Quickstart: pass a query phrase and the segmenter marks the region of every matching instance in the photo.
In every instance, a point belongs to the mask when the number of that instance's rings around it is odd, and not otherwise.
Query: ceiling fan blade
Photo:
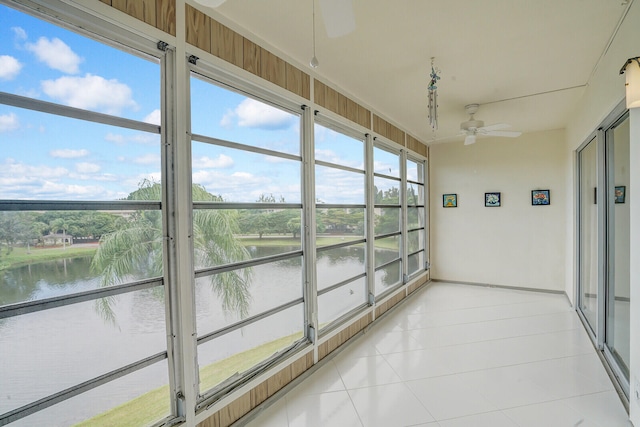
[[[194,0],[198,3],[204,6],[215,8],[219,6],[225,2],[227,0]]]
[[[319,0],[319,3],[328,37],[333,38],[341,37],[350,33],[356,29],[355,17],[353,9],[353,0]]]
[[[486,132],[485,135],[493,136],[506,137],[519,137],[522,133],[523,132],[515,131],[489,131],[491,132]]]
[[[475,143],[476,141],[476,135],[467,135],[464,141],[464,145],[470,145]]]
[[[482,131],[487,132],[501,130],[507,129],[511,127],[511,125],[503,123],[499,123],[497,124],[496,124],[485,126],[481,128]]]

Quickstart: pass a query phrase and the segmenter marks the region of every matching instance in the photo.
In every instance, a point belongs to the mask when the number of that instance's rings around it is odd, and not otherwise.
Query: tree
[[[92,261],[92,270],[102,273],[101,286],[107,286],[123,282],[131,273],[143,273],[148,277],[161,276],[163,272],[163,243],[162,216],[160,211],[137,211],[125,222],[121,223],[116,231],[101,236],[99,247]],[[193,216],[194,254],[196,264],[212,266],[248,259],[250,254],[233,235],[238,231],[237,212],[222,210],[195,210]],[[251,297],[249,289],[251,281],[251,270],[247,268],[211,275],[210,284],[222,301],[224,311],[234,311],[242,317],[247,317]],[[144,181],[139,188],[128,196],[128,200],[161,200],[161,184]],[[194,184],[192,188],[194,200],[205,201],[223,201],[220,197],[208,193],[202,186]],[[104,298],[99,301],[97,308],[105,318],[114,321],[111,306],[113,299]]]

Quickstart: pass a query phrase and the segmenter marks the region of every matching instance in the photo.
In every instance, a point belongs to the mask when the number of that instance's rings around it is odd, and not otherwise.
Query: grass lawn
[[[37,248],[31,247],[28,253],[26,247],[15,247],[10,254],[6,254],[6,247],[2,247],[2,254],[0,257],[0,270],[12,267],[34,263],[58,259],[85,256],[92,256],[97,249],[97,246],[76,246],[72,245],[65,248],[59,247]]]
[[[256,246],[260,247],[275,246],[300,246],[300,238],[296,238],[281,236],[265,236],[261,239],[257,237],[240,237],[241,243],[246,246]],[[362,239],[362,236],[319,236],[316,240],[318,246],[324,246],[336,244],[354,240],[358,240]]]
[[[149,425],[169,414],[169,386],[164,386],[146,393],[132,400],[76,425],[76,427],[100,427]],[[299,333],[273,341],[206,366],[200,370],[201,390],[209,389],[238,372],[243,372],[299,339],[303,335]]]

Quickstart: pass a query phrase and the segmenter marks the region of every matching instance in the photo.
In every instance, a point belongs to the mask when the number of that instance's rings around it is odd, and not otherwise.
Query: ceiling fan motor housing
[[[484,126],[484,121],[480,120],[476,120],[472,118],[471,120],[461,123],[460,128],[461,130],[466,131],[474,131]]]

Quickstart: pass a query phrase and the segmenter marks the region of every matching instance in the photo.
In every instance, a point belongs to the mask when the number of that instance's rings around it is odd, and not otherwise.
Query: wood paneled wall
[[[176,5],[175,0],[99,0],[102,2],[133,17],[165,32],[174,36],[176,35],[176,18],[175,9]]]
[[[428,147],[422,143],[417,139],[406,133],[406,147],[411,150],[425,157],[428,157]]]
[[[310,100],[310,76],[299,69],[220,23],[190,5],[186,5],[186,42],[268,81],[306,99]]]
[[[378,116],[374,114],[373,123],[373,131],[397,143],[403,147],[405,147],[405,132]]]
[[[345,343],[359,332],[369,325],[373,321],[370,313],[367,314],[343,329],[337,334],[333,336],[318,346],[318,359],[321,360],[336,349]]]
[[[367,109],[344,95],[317,80],[314,80],[314,102],[318,105],[327,109],[343,117],[368,129],[371,129],[371,112]]]

